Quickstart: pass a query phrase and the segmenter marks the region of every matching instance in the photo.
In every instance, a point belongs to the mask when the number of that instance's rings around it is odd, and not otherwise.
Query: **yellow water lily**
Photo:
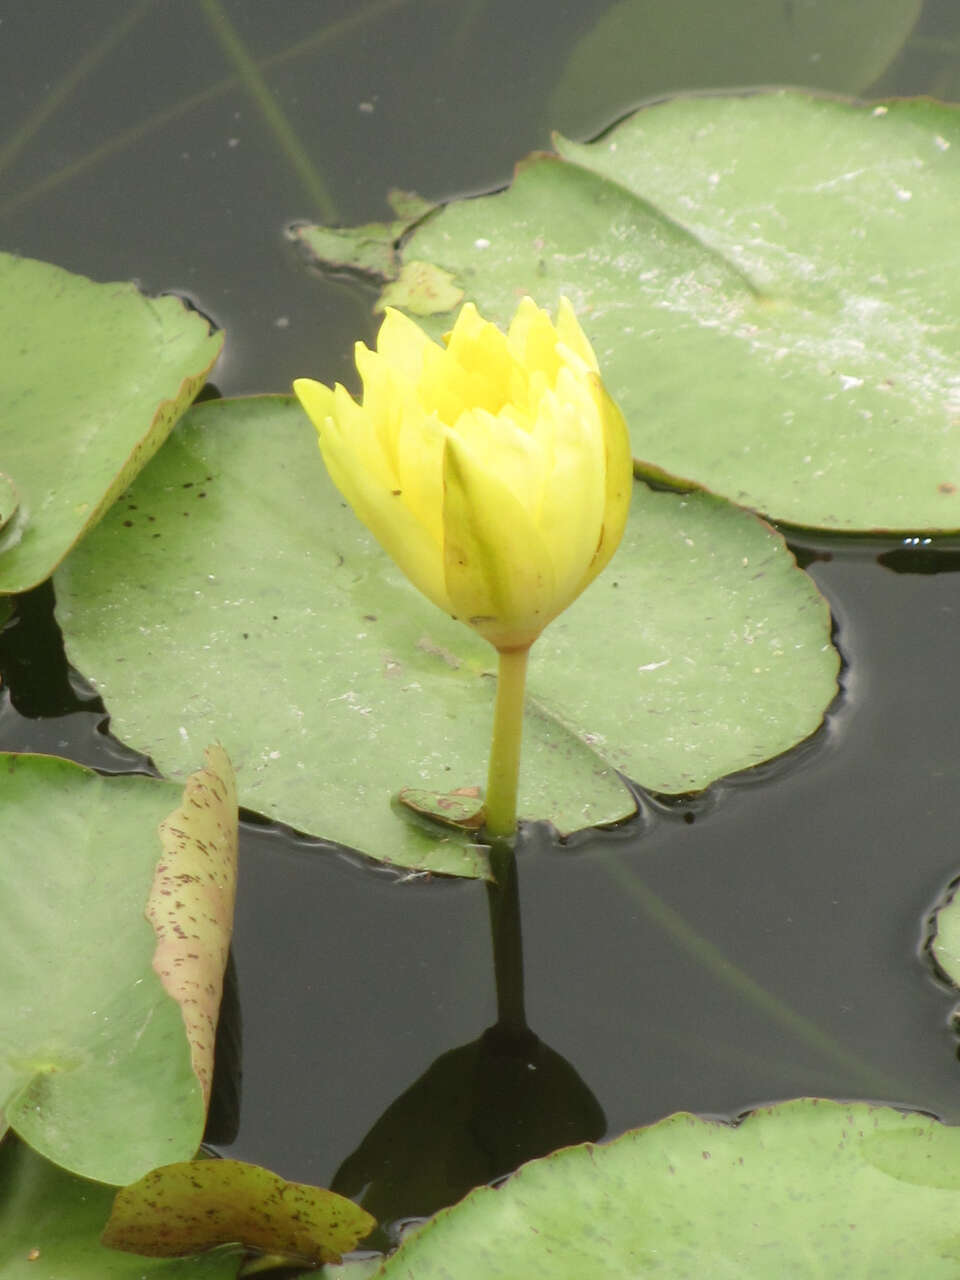
[[[441,347],[403,313],[388,309],[373,351],[358,342],[355,361],[364,387],[360,405],[339,384],[332,389],[306,378],[295,381],[294,390],[315,425],[329,474],[357,514],[415,585],[441,609],[472,627],[497,648],[501,656],[494,758],[503,699],[519,700],[521,718],[526,654],[541,630],[582,592],[610,560],[624,530],[632,487],[632,454],[623,418],[601,383],[596,358],[569,302],[561,298],[555,322],[529,298],[522,299],[505,335],[467,302]],[[492,822],[512,830],[513,818],[508,814]],[[519,720],[513,734],[519,761]],[[487,810],[490,829],[491,789],[488,785]]]

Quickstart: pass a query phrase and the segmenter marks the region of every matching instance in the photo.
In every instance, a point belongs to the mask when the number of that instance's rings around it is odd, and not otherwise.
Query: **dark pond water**
[[[541,830],[529,831],[519,858],[528,1020],[539,1038],[540,1091],[515,1076],[489,1040],[435,1066],[422,1092],[408,1093],[339,1180],[348,1192],[381,1177],[386,1216],[402,1217],[434,1207],[446,1192],[417,1183],[425,1166],[447,1170],[446,1194],[462,1190],[454,1173],[465,1097],[479,1074],[497,1087],[473,1107],[505,1114],[516,1097],[528,1134],[496,1133],[494,1163],[534,1145],[616,1133],[680,1109],[731,1116],[757,1103],[804,1094],[881,1098],[960,1120],[960,1078],[948,991],[938,985],[920,951],[928,909],[960,869],[956,814],[960,763],[960,691],[956,661],[960,608],[960,552],[838,540],[796,546],[831,605],[846,665],[842,693],[824,729],[797,753],[682,805],[644,800],[636,822],[559,847]],[[137,278],[148,291],[181,290],[229,331],[215,381],[222,394],[285,390],[294,375],[349,379],[352,342],[373,335],[372,293],[357,282],[308,275],[283,235],[292,219],[360,221],[386,216],[385,192],[396,185],[436,199],[502,186],[519,156],[548,142],[552,124],[586,138],[643,98],[702,86],[708,5],[670,0],[678,19],[675,47],[627,81],[633,55],[581,96],[562,91],[565,65],[609,3],[326,2],[54,5],[0,7],[6,77],[0,87],[0,244],[101,279]],[[243,1095],[238,1135],[219,1147],[299,1179],[327,1183],[393,1103],[447,1051],[475,1042],[496,1018],[484,887],[474,883],[405,880],[269,826],[244,826],[235,947],[242,1026]],[[111,770],[132,759],[96,730],[103,717],[64,667],[47,590],[39,591],[0,638],[0,748],[57,751]],[[837,63],[829,88],[960,97],[960,15],[949,0],[901,6],[920,11],[912,35],[870,85]],[[726,39],[710,29],[712,84],[764,83],[782,77],[782,53],[754,46],[748,7],[730,3]],[[271,111],[230,60],[231,30],[257,63]],[[875,40],[897,5],[861,3],[864,40]],[[793,81],[815,83],[822,58],[807,54]]]

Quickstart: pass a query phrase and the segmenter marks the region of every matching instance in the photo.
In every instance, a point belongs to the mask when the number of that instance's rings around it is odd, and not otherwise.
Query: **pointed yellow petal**
[[[442,455],[447,431],[438,420],[411,412],[403,418],[397,437],[397,450],[398,458],[397,483],[404,505],[428,533],[439,554],[443,536],[442,523],[443,496]]]
[[[367,423],[367,428],[376,438],[383,455],[389,463],[391,476],[395,478],[398,468],[398,454],[397,437],[404,414],[417,404],[415,387],[405,379],[377,352],[371,351],[359,342],[355,349],[355,362],[363,384],[362,412]]]
[[[320,444],[326,462],[333,453],[342,454],[352,468],[362,468],[386,488],[395,488],[397,482],[395,462],[391,454],[383,445],[376,421],[355,401],[340,383],[334,387],[334,414],[328,421],[328,430],[320,433]]]
[[[540,507],[544,482],[544,461],[542,448],[532,432],[519,425],[506,409],[496,416],[481,409],[475,409],[457,419],[453,433],[475,459],[507,488],[534,520]]]
[[[577,354],[592,372],[598,372],[599,367],[596,356],[590,343],[580,325],[573,307],[566,297],[561,297],[558,307],[557,332],[559,342]]]
[[[495,414],[505,404],[510,402],[512,388],[518,373],[523,374],[509,348],[505,335],[493,324],[480,318],[472,304],[467,304],[462,309],[447,341],[447,356],[476,377],[473,405]]]
[[[371,421],[342,385],[338,384],[331,390],[324,385],[308,379],[299,379],[294,382],[294,390],[317,430],[319,446],[329,467],[330,457],[346,453],[361,460],[363,465],[387,487],[394,487],[396,482],[391,460],[383,452]]]
[[[605,450],[603,430],[595,399],[563,369],[557,392],[544,397],[536,431],[550,441],[551,456],[538,525],[554,559],[557,598],[555,612],[565,609],[582,591],[600,542],[605,520]]]
[[[444,580],[442,550],[434,531],[424,525],[405,503],[403,489],[388,486],[348,448],[324,451],[324,458],[331,478],[359,518],[417,588],[448,614],[454,612],[447,596]],[[439,521],[434,526],[439,531]]]
[[[325,428],[326,420],[334,414],[333,391],[323,384],[312,379],[300,378],[293,381],[293,390],[318,432]]]
[[[628,427],[619,408],[606,390],[600,377],[594,374],[589,380],[597,400],[603,430],[605,459],[605,516],[599,545],[583,586],[587,585],[609,562],[621,540],[627,521],[633,490],[633,459]]]
[[[526,648],[552,618],[551,605],[555,594],[551,554],[526,510],[495,474],[490,474],[455,435],[449,434],[444,451],[444,568],[446,588],[454,613],[500,649]]]
[[[523,298],[509,329],[507,339],[509,347],[516,360],[524,369],[528,378],[536,371],[544,373],[548,386],[553,387],[562,362],[556,350],[558,335],[549,314],[540,308],[529,298]]]
[[[474,371],[465,369],[447,351],[437,348],[432,348],[425,353],[420,381],[417,390],[418,402],[424,412],[435,415],[443,422],[449,425],[455,422],[462,413],[476,404],[479,397],[484,395],[483,378]]]
[[[376,350],[400,376],[415,384],[419,379],[425,349],[436,345],[416,323],[399,311],[388,307],[377,336]]]

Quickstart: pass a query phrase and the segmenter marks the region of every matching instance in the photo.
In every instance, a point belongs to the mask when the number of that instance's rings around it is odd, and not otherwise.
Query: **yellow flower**
[[[502,652],[528,648],[545,626],[575,599],[608,562],[622,537],[632,488],[632,454],[623,418],[601,384],[594,354],[567,299],[561,299],[556,323],[528,297],[521,302],[506,335],[465,304],[442,348],[401,312],[387,310],[374,352],[358,342],[355,361],[364,386],[361,406],[339,384],[332,390],[308,378],[295,381],[294,390],[315,425],[329,473],[354,510],[415,585],[444,611],[470,625]]]

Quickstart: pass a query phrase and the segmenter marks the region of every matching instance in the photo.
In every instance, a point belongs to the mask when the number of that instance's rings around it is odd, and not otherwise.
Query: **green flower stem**
[[[485,831],[492,838],[511,836],[516,828],[517,798],[527,664],[529,648],[500,652],[495,712],[485,803]]]
[[[515,1033],[527,1031],[524,1000],[523,959],[516,858],[512,847],[506,840],[494,839],[490,851],[490,861],[496,880],[487,884],[487,892],[497,1000],[497,1026],[500,1030]]]

